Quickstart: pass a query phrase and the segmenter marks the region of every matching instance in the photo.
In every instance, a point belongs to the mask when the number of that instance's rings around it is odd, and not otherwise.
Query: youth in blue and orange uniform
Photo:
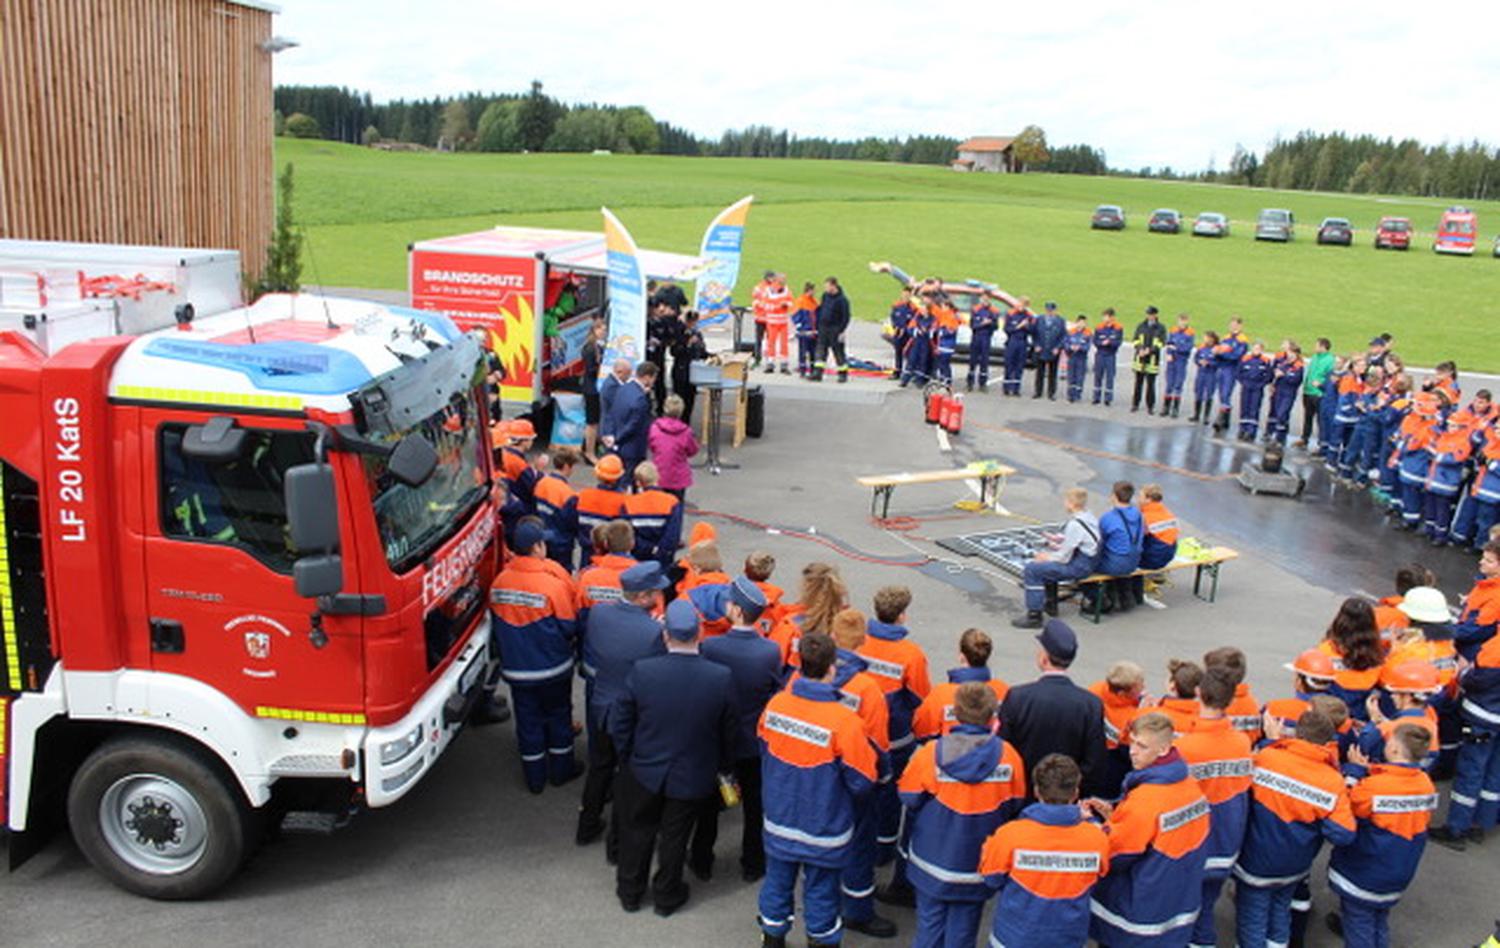
[[[1139,948],[1171,944],[1184,944],[1198,914],[1210,826],[1211,808],[1180,754],[1174,748],[1144,769],[1132,771],[1123,782],[1124,796],[1115,807],[1109,821],[1110,871],[1094,889],[1090,936],[1111,948]]]
[[[680,544],[684,512],[682,500],[669,492],[652,487],[643,489],[634,494],[623,495],[623,516],[635,530],[634,557],[639,560],[655,559],[666,569],[670,567]]]
[[[1078,804],[1036,803],[1025,808],[1016,819],[1000,827],[983,845],[979,871],[991,888],[998,890],[990,944],[1013,948],[1054,948],[1065,945],[1083,945],[1088,937],[1091,895],[1099,878],[1109,871],[1109,839],[1097,824],[1083,820]]]
[[[576,772],[572,710],[572,675],[577,643],[575,593],[569,581],[553,571],[557,568],[524,548],[528,533],[535,536],[533,543],[542,541],[540,528],[523,522],[518,529],[520,543],[516,556],[494,580],[489,597],[499,648],[502,677],[509,683],[514,707],[517,743],[527,786],[534,793],[540,793],[549,777],[555,785],[572,778]]]
[[[1195,422],[1209,423],[1213,417],[1213,402],[1216,390],[1217,370],[1217,355],[1214,351],[1218,343],[1216,334],[1211,332],[1206,335],[1204,340],[1193,352],[1192,359],[1195,367],[1194,386],[1194,413],[1191,420]]]
[[[879,846],[879,866],[897,861],[893,884],[899,887],[905,884],[905,862],[898,859],[897,845],[900,839],[902,809],[895,784],[915,749],[912,722],[916,710],[931,691],[928,661],[920,646],[908,638],[908,630],[902,625],[883,622],[873,616],[868,620],[866,641],[858,651],[885,694],[889,713],[889,745],[893,780],[878,788]]]
[[[971,339],[966,380],[968,390],[972,390],[977,382],[981,391],[987,391],[993,338],[1000,321],[1000,312],[986,297],[982,297],[972,310],[969,320]]]
[[[1088,356],[1092,342],[1092,333],[1088,326],[1084,317],[1080,316],[1070,327],[1063,344],[1067,368],[1067,397],[1069,402],[1078,402],[1083,398],[1087,378]]]
[[[935,319],[927,305],[920,300],[912,299],[913,315],[909,324],[903,373],[901,383],[903,387],[910,382],[923,387],[931,380],[934,342]]]
[[[1270,744],[1256,754],[1250,808],[1245,839],[1233,871],[1235,879],[1236,932],[1240,948],[1263,948],[1290,943],[1293,895],[1297,885],[1307,877],[1325,838],[1334,846],[1348,845],[1355,839],[1355,825],[1344,780],[1338,768],[1336,750],[1330,745],[1314,744],[1299,738],[1284,738]]]
[[[955,948],[974,945],[990,891],[979,871],[981,849],[990,835],[1019,809],[1028,789],[1022,760],[1015,748],[981,726],[959,723],[945,736],[918,748],[899,780],[900,797],[910,816],[909,877],[917,897],[914,948]]]
[[[912,719],[912,733],[916,741],[923,743],[950,732],[957,724],[953,714],[953,705],[956,692],[962,684],[975,681],[987,684],[999,700],[1003,701],[1009,689],[1006,683],[993,677],[987,667],[961,667],[947,670],[948,681],[934,685],[932,689],[915,712]]]
[[[593,558],[589,566],[580,571],[575,586],[576,620],[579,631],[586,630],[589,612],[600,603],[621,601],[623,597],[621,575],[626,570],[636,565],[638,561],[627,555],[608,553]],[[580,668],[586,683],[592,683],[594,668],[589,656],[588,644],[585,636],[581,651]]]
[[[1094,387],[1092,403],[1096,405],[1102,403],[1106,406],[1112,405],[1118,352],[1123,340],[1123,325],[1116,319],[1112,309],[1106,309],[1093,334],[1094,357],[1093,378]]]
[[[1396,434],[1392,456],[1396,464],[1399,499],[1392,502],[1398,506],[1403,529],[1414,530],[1420,525],[1423,511],[1423,491],[1432,458],[1431,447],[1438,433],[1438,402],[1433,396],[1423,394],[1414,399],[1413,409],[1403,420]]]
[[[1455,543],[1470,545],[1478,552],[1487,541],[1490,529],[1500,520],[1500,428],[1492,423],[1475,436],[1479,448],[1475,455],[1476,468],[1471,485],[1463,499],[1452,530],[1452,537]]]
[[[1366,392],[1366,387],[1356,368],[1352,367],[1349,371],[1338,377],[1336,388],[1337,397],[1331,429],[1332,441],[1332,451],[1324,454],[1325,465],[1330,472],[1338,473],[1360,417],[1359,402]]]
[[[548,558],[556,562],[569,572],[573,570],[573,545],[577,527],[576,493],[563,475],[553,470],[542,477],[535,483],[534,492],[536,512],[543,521]]]
[[[1214,908],[1243,843],[1248,816],[1253,765],[1251,742],[1247,735],[1235,729],[1229,717],[1199,718],[1193,731],[1176,738],[1175,745],[1211,807],[1210,828],[1205,847],[1206,852],[1200,910],[1189,945],[1198,948],[1215,945]]]
[[[1195,330],[1180,318],[1177,323],[1167,336],[1164,355],[1166,363],[1165,367],[1164,414],[1175,417],[1180,414],[1182,395],[1186,383],[1188,368],[1193,359],[1196,336]]]
[[[1380,491],[1385,494],[1385,504],[1399,510],[1397,506],[1399,495],[1399,466],[1395,459],[1394,448],[1401,425],[1413,407],[1414,401],[1408,391],[1394,390],[1379,412],[1379,440],[1372,462],[1378,472],[1376,483]]]
[[[1004,350],[1004,371],[1002,393],[1008,396],[1020,396],[1022,382],[1029,345],[1029,333],[1035,317],[1026,305],[1017,305],[1006,312],[1002,326],[1006,335]]]
[[[1317,646],[1318,650],[1327,655],[1333,663],[1335,674],[1326,692],[1337,696],[1344,701],[1348,709],[1350,719],[1360,722],[1368,721],[1367,698],[1379,685],[1382,665],[1367,669],[1355,669],[1346,667],[1343,656],[1331,640],[1325,638]]]
[[[1458,756],[1455,775],[1451,790],[1446,829],[1450,836],[1462,837],[1473,828],[1488,830],[1500,825],[1500,638],[1490,638],[1477,653],[1470,668],[1460,676],[1460,711],[1467,729]]]
[[[1271,401],[1267,419],[1267,434],[1274,440],[1284,445],[1288,437],[1291,413],[1298,400],[1305,373],[1305,364],[1298,352],[1288,350],[1275,360],[1273,367],[1274,376]]]
[[[935,378],[951,386],[953,380],[951,363],[956,352],[958,331],[960,322],[956,312],[950,303],[945,300],[931,304],[934,322],[934,374]]]
[[[1337,364],[1324,381],[1318,404],[1318,448],[1316,453],[1325,459],[1325,466],[1330,458],[1334,458],[1336,463],[1338,447],[1341,443],[1342,433],[1337,422],[1338,410],[1341,397],[1340,388],[1349,373],[1347,368],[1339,369]]]
[[[1240,412],[1239,423],[1241,440],[1253,441],[1259,432],[1260,416],[1265,390],[1274,378],[1274,365],[1270,357],[1262,353],[1252,351],[1244,356],[1235,374],[1235,378],[1240,387]]]
[[[1353,402],[1353,432],[1345,448],[1340,469],[1340,475],[1362,486],[1368,482],[1369,472],[1375,466],[1379,448],[1385,408],[1391,397],[1383,386],[1371,386],[1367,384],[1363,392]]]
[[[580,569],[588,566],[593,553],[592,544],[592,534],[595,527],[624,516],[625,497],[619,486],[624,477],[623,464],[616,455],[607,455],[594,467],[600,478],[595,486],[585,488],[579,491],[574,501],[575,511],[575,540],[580,552],[578,564]]]
[[[507,444],[500,451],[500,466],[501,476],[506,480],[511,497],[520,504],[524,514],[532,514],[536,512],[534,489],[540,475],[527,459],[525,453],[517,447]]]
[[[1436,712],[1430,707],[1410,708],[1396,711],[1379,724],[1367,721],[1353,731],[1354,743],[1371,763],[1387,763],[1384,754],[1386,741],[1397,726],[1411,724],[1421,727],[1428,732],[1431,738],[1431,747],[1427,756],[1419,765],[1424,772],[1430,773],[1437,763],[1439,752],[1439,724]]]
[[[1453,521],[1453,510],[1467,472],[1467,464],[1473,449],[1470,432],[1450,422],[1446,429],[1437,434],[1431,445],[1432,458],[1424,486],[1423,524],[1426,534],[1434,545],[1445,545],[1449,540],[1449,531]]]
[[[1143,497],[1141,513],[1145,529],[1139,568],[1153,570],[1162,568],[1171,563],[1176,555],[1179,536],[1179,528],[1174,514],[1158,499],[1151,499]]]
[[[792,925],[797,875],[803,875],[805,925],[809,940],[830,946],[841,941],[840,868],[848,862],[857,804],[872,792],[878,778],[876,753],[856,713],[841,703],[838,690],[829,682],[800,679],[770,699],[758,726],[762,755],[766,875],[759,894],[759,922],[764,933],[784,939]]]
[[[1455,646],[1458,654],[1470,662],[1474,661],[1480,649],[1495,636],[1500,624],[1500,562],[1487,550],[1480,560],[1480,578],[1461,601],[1460,614],[1453,630]]]
[[[797,344],[798,376],[806,377],[811,375],[815,358],[817,333],[816,324],[817,300],[812,293],[804,291],[795,301],[791,321]],[[895,351],[896,368],[892,377],[897,379],[901,377],[903,349],[907,340],[906,334],[911,315],[910,307],[899,304],[891,310],[892,341]],[[901,316],[898,322],[898,308]]]
[[[1103,708],[1103,724],[1106,752],[1106,772],[1100,783],[1100,791],[1108,798],[1118,798],[1124,777],[1133,768],[1129,756],[1129,728],[1131,722],[1138,714],[1155,709],[1143,703],[1145,696],[1143,692],[1132,694],[1117,692],[1111,688],[1107,680],[1100,680],[1089,685],[1088,690],[1100,698]]]
[[[1249,340],[1245,334],[1231,326],[1214,348],[1216,367],[1215,375],[1218,388],[1217,396],[1219,407],[1214,427],[1221,432],[1227,431],[1230,425],[1230,415],[1233,405],[1232,398],[1235,385],[1238,380],[1239,367],[1249,349]]]
[[[1358,823],[1354,843],[1333,849],[1327,876],[1330,888],[1340,897],[1344,944],[1389,948],[1388,916],[1416,874],[1425,847],[1430,819],[1439,799],[1430,778],[1413,764],[1375,764],[1349,791],[1352,813]]]

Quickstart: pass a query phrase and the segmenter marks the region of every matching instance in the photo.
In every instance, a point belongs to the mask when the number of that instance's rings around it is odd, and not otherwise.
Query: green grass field
[[[964,175],[942,168],[851,162],[615,156],[384,153],[340,144],[278,139],[277,161],[297,164],[296,213],[309,234],[308,283],[402,289],[407,285],[406,246],[413,241],[513,224],[598,230],[601,204],[614,209],[644,247],[695,253],[705,226],[717,210],[749,192],[758,199],[750,215],[740,297],[761,269],[783,269],[793,281],[838,275],[862,319],[882,319],[896,288],[889,278],[868,272],[869,260],[890,259],[914,274],[983,278],[1036,301],[1055,298],[1066,315],[1116,306],[1129,327],[1146,304],[1191,313],[1200,328],[1221,327],[1230,313],[1243,314],[1251,334],[1273,344],[1288,335],[1309,346],[1314,336],[1329,335],[1341,351],[1361,347],[1375,332],[1393,332],[1397,350],[1417,366],[1453,357],[1465,369],[1500,371],[1500,261],[1489,256],[1500,203],[1479,203],[1481,241],[1473,259],[1440,257],[1430,252],[1430,233],[1447,201],[1270,191],[1177,182],[1053,175]],[[1145,233],[1149,212],[1165,205],[1189,217],[1207,209],[1229,214],[1235,233],[1225,241]],[[1255,213],[1267,206],[1292,208],[1298,219],[1298,238],[1288,246],[1252,240]],[[1369,242],[1382,214],[1409,216],[1420,233],[1408,253],[1374,252]],[[1317,247],[1313,237],[1323,216],[1348,216],[1358,228],[1353,248]],[[1092,232],[1087,219],[1098,203],[1122,204],[1131,225],[1124,233]]]

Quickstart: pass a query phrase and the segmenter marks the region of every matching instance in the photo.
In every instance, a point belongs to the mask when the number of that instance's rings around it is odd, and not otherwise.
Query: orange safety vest
[[[1147,532],[1164,544],[1169,546],[1178,543],[1179,530],[1175,516],[1160,502],[1153,501],[1141,505],[1141,511]]]

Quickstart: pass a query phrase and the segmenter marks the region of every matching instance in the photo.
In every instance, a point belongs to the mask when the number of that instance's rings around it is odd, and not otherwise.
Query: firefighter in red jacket
[[[1239,948],[1264,948],[1287,945],[1291,939],[1293,895],[1299,883],[1306,879],[1325,838],[1334,846],[1345,846],[1355,840],[1355,824],[1346,787],[1338,766],[1334,724],[1325,714],[1311,709],[1297,718],[1295,738],[1282,738],[1278,720],[1268,717],[1265,730],[1272,743],[1256,754],[1248,828],[1233,874],[1236,880],[1236,928]]]
[[[1198,915],[1212,810],[1173,742],[1172,722],[1166,715],[1151,711],[1132,720],[1130,754],[1135,769],[1124,781],[1124,797],[1114,806],[1095,797],[1083,802],[1086,809],[1109,822],[1111,868],[1094,892],[1090,934],[1102,945],[1121,948],[1185,944]]]
[[[813,633],[801,637],[798,646],[802,677],[769,701],[758,728],[762,751],[766,875],[759,894],[759,920],[766,948],[784,948],[793,920],[795,888],[799,872],[804,877],[804,921],[810,948],[826,948],[841,941],[839,876],[849,854],[857,805],[873,791],[877,778],[877,757],[857,715],[842,703],[834,684],[836,649],[828,635]]]
[[[517,743],[528,790],[540,794],[549,778],[555,786],[569,781],[579,773],[575,759],[572,708],[572,677],[577,636],[575,594],[570,582],[556,571],[557,567],[545,558],[545,530],[536,518],[525,518],[515,527],[513,560],[493,581],[490,600],[499,646],[501,673],[510,686],[516,724]]]
[[[1024,809],[1016,819],[1000,827],[983,845],[979,869],[987,884],[998,891],[989,944],[1015,948],[1052,948],[1084,944],[1088,937],[1091,895],[1099,878],[1109,870],[1109,839],[1097,823],[1085,821],[1077,802],[1083,774],[1076,763],[1063,754],[1049,754],[1040,760],[1031,776],[1036,802]]]
[[[1210,831],[1207,843],[1201,907],[1189,944],[1193,948],[1211,948],[1216,944],[1214,909],[1244,839],[1253,767],[1250,737],[1234,728],[1227,710],[1234,697],[1235,683],[1231,673],[1221,665],[1207,668],[1197,689],[1202,711],[1193,731],[1176,739],[1176,746],[1211,807]]]
[[[1340,897],[1341,916],[1329,916],[1330,927],[1342,935],[1347,946],[1390,946],[1388,916],[1415,875],[1424,850],[1430,820],[1439,800],[1432,782],[1419,766],[1433,749],[1431,734],[1424,728],[1406,723],[1393,730],[1384,744],[1385,763],[1363,765],[1363,756],[1356,750],[1351,752],[1354,773],[1367,772],[1350,790],[1351,809],[1358,825],[1353,843],[1333,849],[1328,868],[1328,885]]]
[[[954,699],[955,726],[947,734],[918,748],[901,777],[899,791],[911,825],[908,875],[917,895],[917,929],[913,944],[919,948],[941,948],[974,945],[989,892],[979,871],[981,848],[994,830],[1019,810],[1027,791],[1023,762],[1017,750],[993,733],[998,699],[984,682],[971,681],[958,686]]]

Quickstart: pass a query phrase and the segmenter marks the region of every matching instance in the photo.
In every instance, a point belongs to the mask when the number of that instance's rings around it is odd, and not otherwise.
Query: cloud
[[[765,123],[803,136],[1004,135],[1038,123],[1054,144],[1087,143],[1104,149],[1115,167],[1203,168],[1214,155],[1222,167],[1237,142],[1254,149],[1305,128],[1417,138],[1429,142],[1494,138],[1492,98],[1500,80],[1500,61],[1455,37],[1451,17],[1413,15],[1409,7],[1374,8],[1368,3],[1273,0],[1238,6],[1164,0],[1136,7],[1100,2],[1025,5],[960,2],[759,2],[738,7],[680,0],[634,5],[581,0],[570,4],[368,0],[357,7],[331,0],[287,3],[275,29],[303,44],[275,57],[276,82],[340,85],[371,92],[378,101],[480,91],[522,91],[536,78],[563,101],[645,105],[659,118],[711,138],[726,128]],[[1495,35],[1500,8],[1466,7],[1463,36]]]

